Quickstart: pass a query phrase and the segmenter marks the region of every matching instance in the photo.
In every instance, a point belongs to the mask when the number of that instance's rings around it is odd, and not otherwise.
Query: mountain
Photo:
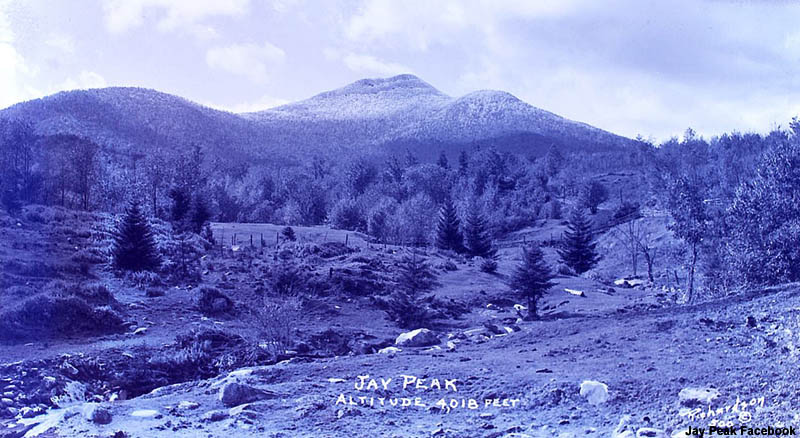
[[[123,153],[147,153],[154,147],[184,149],[193,144],[204,146],[208,153],[221,159],[255,161],[280,159],[301,160],[311,154],[335,157],[352,154],[386,154],[407,148],[418,152],[425,158],[438,154],[439,148],[455,151],[477,145],[490,145],[502,150],[537,154],[551,145],[573,150],[599,151],[630,145],[630,140],[582,123],[574,122],[528,104],[507,93],[499,91],[477,91],[458,98],[449,97],[412,74],[380,79],[363,79],[341,88],[322,93],[305,100],[254,113],[235,114],[208,108],[179,97],[147,89],[119,87],[63,92],[40,99],[19,103],[0,112],[0,117],[28,121],[42,134],[68,133],[87,137],[110,150]]]

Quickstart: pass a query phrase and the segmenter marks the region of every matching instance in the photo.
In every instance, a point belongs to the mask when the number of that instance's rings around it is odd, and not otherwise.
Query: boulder
[[[586,398],[589,403],[593,405],[598,405],[606,402],[609,397],[608,388],[606,384],[597,381],[589,380],[584,380],[580,386],[580,395]]]
[[[221,410],[210,411],[205,413],[201,418],[202,421],[207,422],[216,422],[221,421],[225,419],[229,416],[227,411]]]
[[[378,350],[378,354],[387,354],[392,355],[398,353],[402,351],[400,348],[390,346],[382,349]]]
[[[712,388],[706,388],[688,387],[683,389],[679,393],[679,400],[681,405],[688,407],[695,407],[701,405],[707,405],[709,404],[720,395],[719,390]]]
[[[266,399],[275,398],[275,394],[269,391],[263,390],[238,382],[229,382],[221,387],[219,393],[219,400],[227,407],[231,407]]]
[[[87,403],[83,409],[83,413],[85,418],[97,424],[103,424],[103,425],[111,423],[112,419],[111,412],[106,408],[98,404],[94,403]]]
[[[403,333],[396,338],[395,345],[409,347],[423,347],[435,345],[440,343],[439,338],[430,330],[425,328],[421,328],[409,332]]]

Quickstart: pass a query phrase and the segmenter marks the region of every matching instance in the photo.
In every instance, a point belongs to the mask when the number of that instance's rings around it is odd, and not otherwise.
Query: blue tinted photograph
[[[669,438],[731,436],[795,436],[800,423],[800,1],[779,0],[0,0],[0,438]]]

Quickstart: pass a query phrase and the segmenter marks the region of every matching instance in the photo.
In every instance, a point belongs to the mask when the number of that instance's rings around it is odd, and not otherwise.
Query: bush
[[[152,230],[138,202],[134,201],[128,207],[115,236],[113,252],[114,266],[125,271],[141,271],[146,270],[151,271],[157,269],[162,262],[156,246]]]
[[[345,198],[336,203],[331,210],[328,218],[331,225],[336,228],[348,230],[366,230],[366,221],[363,213],[357,201],[349,198]]]
[[[0,340],[9,341],[26,341],[68,336],[120,332],[124,330],[124,322],[120,316],[109,307],[92,308],[86,301],[75,296],[67,297],[55,297],[44,294],[40,294],[24,301],[0,314]]]
[[[135,287],[143,290],[151,286],[159,286],[164,285],[160,275],[156,273],[148,271],[139,271],[137,272],[127,272],[124,277],[125,281],[131,284]]]
[[[280,259],[277,263],[273,265],[269,272],[267,283],[268,290],[275,296],[288,297],[295,296],[303,290],[306,284],[306,279],[303,273],[303,269],[291,256],[289,257]]]
[[[395,322],[400,328],[409,329],[413,329],[427,327],[433,318],[433,314],[425,303],[420,299],[402,291],[395,291],[385,303],[384,309],[390,320]]]
[[[281,233],[284,238],[288,241],[296,241],[296,236],[294,231],[292,227],[288,226],[284,228],[283,228]]]
[[[146,291],[146,296],[149,298],[154,298],[158,297],[165,296],[166,292],[163,288],[158,287],[154,287],[152,288],[148,288]]]
[[[231,312],[233,310],[234,304],[232,300],[226,295],[217,289],[210,287],[204,287],[200,289],[200,293],[197,302],[197,309],[205,315],[209,316],[218,315]]]
[[[91,305],[96,306],[109,306],[118,304],[115,298],[106,286],[100,283],[85,283],[81,284],[75,283],[69,284],[62,282],[54,282],[49,284],[47,288],[53,296],[70,297],[77,297]]]
[[[480,265],[480,270],[486,273],[494,274],[497,271],[498,265],[497,261],[491,257],[483,258]]]
[[[262,345],[272,357],[277,358],[283,355],[293,347],[294,341],[292,334],[292,329],[297,326],[297,322],[301,315],[299,301],[295,298],[274,301],[265,296],[262,307],[257,309],[256,316],[259,326],[261,337],[263,341]]]

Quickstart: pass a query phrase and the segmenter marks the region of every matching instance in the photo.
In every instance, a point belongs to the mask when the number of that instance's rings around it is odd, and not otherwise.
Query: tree
[[[421,295],[431,290],[436,284],[436,274],[423,257],[415,250],[411,250],[411,253],[404,256],[399,266],[397,278],[397,289],[387,302],[386,311],[390,318],[402,328],[418,328],[428,323],[431,317],[430,312],[424,304]]]
[[[523,248],[523,257],[521,262],[516,269],[511,278],[509,285],[512,289],[522,293],[527,300],[528,306],[528,319],[535,319],[538,317],[537,310],[538,301],[548,289],[556,284],[551,281],[554,275],[544,260],[544,255],[540,248],[536,247],[531,247],[526,249]]]
[[[562,261],[571,268],[578,274],[582,274],[596,265],[600,258],[595,249],[596,245],[591,229],[591,223],[579,209],[575,209],[572,213],[568,221],[567,231],[565,232],[562,246],[558,249],[558,253]]]
[[[487,223],[478,206],[474,203],[466,220],[464,234],[467,252],[473,256],[488,258],[492,258],[497,254],[490,236]]]
[[[581,204],[590,209],[591,214],[597,214],[598,206],[607,200],[609,196],[608,190],[602,183],[595,181],[593,181],[585,186],[581,194]]]
[[[99,146],[89,140],[76,137],[72,137],[68,151],[71,170],[73,190],[79,195],[81,208],[85,210],[89,210],[91,196],[100,174],[99,151]]]
[[[460,252],[464,249],[463,237],[460,230],[460,221],[455,207],[451,199],[447,199],[441,208],[439,214],[439,218],[436,230],[436,245],[438,248]]]
[[[800,239],[800,205],[797,201],[800,197],[800,124],[796,118],[792,125],[794,132],[791,137],[784,136],[764,154],[758,166],[753,180],[739,186],[732,204],[728,209],[730,234],[726,241],[732,270],[743,284],[773,284],[800,281],[800,254],[797,243]]]
[[[459,169],[458,171],[460,176],[465,176],[468,174],[469,166],[469,158],[468,153],[463,149],[459,154]]]
[[[295,232],[292,227],[288,226],[284,227],[286,228],[283,228],[281,233],[285,240],[290,241],[294,241],[296,240],[296,236]]]
[[[116,268],[131,271],[155,270],[161,265],[161,258],[157,249],[152,231],[138,200],[134,200],[127,207],[121,223],[115,235],[113,251],[113,263]]]
[[[694,292],[694,287],[696,268],[703,240],[709,231],[710,220],[704,200],[704,188],[698,180],[683,176],[679,176],[670,182],[668,186],[668,196],[667,207],[671,214],[673,221],[668,227],[676,237],[682,240],[689,247],[687,301],[692,303]]]
[[[437,165],[443,169],[447,170],[448,168],[449,170],[449,165],[447,157],[444,151],[445,150],[442,150],[437,161]]]

